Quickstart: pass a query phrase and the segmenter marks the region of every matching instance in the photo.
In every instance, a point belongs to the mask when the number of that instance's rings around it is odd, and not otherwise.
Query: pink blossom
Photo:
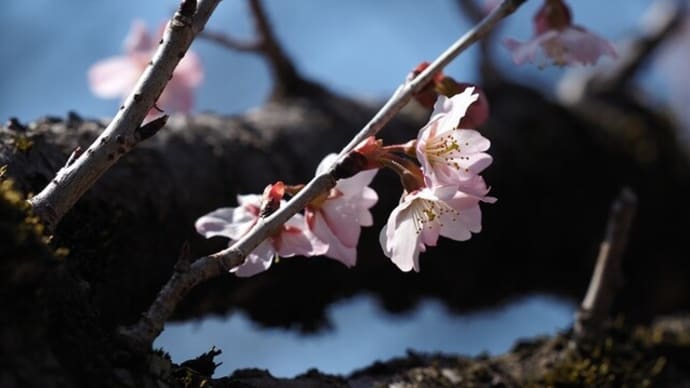
[[[595,64],[601,56],[617,57],[616,52],[610,42],[588,31],[584,28],[573,24],[569,8],[560,0],[546,0],[534,18],[535,36],[530,41],[522,42],[509,38],[504,40],[504,44],[512,53],[513,61],[517,64],[522,64],[526,62],[534,63],[538,61],[539,66],[544,66],[550,63],[559,66],[572,65],[576,64],[589,65]]]
[[[436,186],[431,188],[426,187],[405,196],[400,203],[392,212],[380,235],[380,243],[385,253],[402,271],[419,270],[419,253],[425,251],[427,246],[435,246],[440,235],[454,240],[461,241],[470,239],[473,233],[481,232],[481,212],[479,206],[479,199],[456,190],[453,186]]]
[[[378,200],[376,192],[368,186],[378,170],[367,170],[358,173],[350,178],[338,180],[335,187],[323,198],[307,207],[306,212],[307,222],[311,231],[330,247],[325,255],[337,260],[349,267],[356,265],[357,253],[357,245],[361,230],[361,226],[372,226],[373,218],[369,210]],[[324,158],[317,168],[317,174],[324,172],[337,160],[337,154],[330,154]]]
[[[474,87],[468,87],[461,93],[450,98],[439,96],[428,124],[420,130],[416,145],[416,154],[422,168],[427,186],[452,185],[456,187],[465,186],[477,188],[478,182],[476,176],[492,163],[492,157],[484,151],[488,150],[491,142],[475,130],[458,128],[470,105],[477,101],[479,95],[474,92]]]
[[[329,248],[308,230],[304,216],[300,214],[296,214],[285,223],[278,232],[264,241],[247,256],[244,263],[230,271],[241,277],[249,277],[264,271],[270,267],[276,255],[282,257],[323,255]],[[208,238],[215,236],[227,237],[233,242],[245,235],[258,221],[263,198],[259,195],[238,195],[238,202],[239,206],[234,208],[221,208],[199,218],[195,224],[197,232]],[[265,193],[270,191],[271,185],[269,185]]]
[[[158,40],[151,36],[142,21],[135,21],[132,26],[124,44],[124,55],[107,58],[96,63],[89,69],[88,76],[91,89],[96,96],[103,98],[124,98],[131,92],[140,76],[148,65],[158,45]],[[201,84],[203,77],[203,71],[199,57],[193,51],[188,51],[175,70],[172,78],[157,101],[157,105],[163,109],[175,112],[189,112],[193,106],[193,89]]]

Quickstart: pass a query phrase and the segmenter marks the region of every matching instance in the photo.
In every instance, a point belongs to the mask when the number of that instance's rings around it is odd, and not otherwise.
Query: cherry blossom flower
[[[436,186],[431,188],[426,187],[404,196],[401,202],[392,212],[380,235],[380,242],[385,254],[403,271],[407,272],[413,269],[419,271],[419,253],[425,251],[427,246],[435,246],[440,235],[458,241],[464,241],[470,239],[473,233],[481,232],[481,212],[479,206],[480,199],[457,190],[451,186]]]
[[[273,259],[276,255],[282,257],[323,255],[328,249],[328,245],[322,242],[308,230],[304,216],[300,214],[296,214],[285,223],[278,232],[264,241],[247,256],[244,263],[230,271],[241,277],[249,277],[265,271],[272,265]],[[232,242],[238,240],[248,232],[256,223],[260,216],[262,203],[266,203],[266,197],[271,195],[275,199],[275,185],[268,185],[263,196],[257,195],[241,195],[237,197],[239,206],[234,208],[221,208],[199,218],[195,224],[197,232],[207,238],[218,236],[229,238]],[[282,198],[282,191],[280,195],[279,202]]]
[[[135,21],[132,26],[124,44],[124,55],[107,58],[96,63],[89,69],[88,76],[90,88],[95,95],[102,98],[125,98],[132,90],[140,76],[148,65],[158,45],[158,40],[151,36],[142,21]],[[201,84],[203,77],[203,71],[200,59],[194,52],[188,51],[175,70],[172,78],[157,101],[157,105],[163,109],[175,112],[189,112],[193,106],[193,89]]]
[[[539,55],[539,66],[545,66],[550,62],[555,65],[560,66],[579,64],[586,65],[594,65],[601,56],[617,57],[616,51],[608,41],[588,31],[584,28],[573,24],[569,8],[560,0],[546,0],[534,18],[535,36],[531,41],[523,42],[508,38],[503,43],[512,53],[513,61],[517,64],[522,64],[526,62],[535,63]]]
[[[372,226],[373,218],[369,210],[379,200],[376,192],[368,186],[378,170],[366,170],[346,179],[339,179],[334,187],[324,196],[311,203],[306,209],[305,213],[310,230],[329,247],[325,256],[335,259],[350,267],[356,265],[357,253],[357,245],[362,226]],[[326,171],[337,159],[337,154],[330,154],[323,159],[317,169],[317,175]]]
[[[450,98],[439,96],[428,124],[420,130],[416,145],[416,153],[424,174],[427,186],[438,186],[451,185],[457,188],[464,186],[476,189],[479,182],[476,177],[479,173],[492,163],[492,157],[484,151],[488,150],[491,142],[474,129],[463,129],[459,127],[469,107],[478,100],[479,95],[474,92],[474,87],[468,87],[461,93]],[[486,195],[485,192],[478,195]]]

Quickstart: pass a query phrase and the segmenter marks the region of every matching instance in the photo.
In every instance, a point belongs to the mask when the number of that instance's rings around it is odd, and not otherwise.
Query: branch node
[[[69,166],[74,163],[75,160],[82,154],[82,150],[81,146],[76,146],[73,151],[70,155],[65,165],[66,167]]]
[[[181,251],[179,255],[178,260],[174,267],[174,270],[179,273],[184,273],[189,272],[191,261],[191,251],[190,246],[188,241],[185,241],[182,246]]]
[[[165,126],[169,117],[168,115],[163,115],[141,126],[135,130],[135,137],[138,143],[151,137],[157,133],[161,129]]]
[[[197,7],[197,0],[182,0],[178,9],[174,16],[172,26],[177,27],[191,26],[193,22],[193,15],[195,14]],[[175,23],[179,21],[179,25]]]

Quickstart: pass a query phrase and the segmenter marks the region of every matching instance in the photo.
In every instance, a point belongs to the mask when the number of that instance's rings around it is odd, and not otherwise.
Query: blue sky
[[[303,73],[342,93],[367,98],[384,98],[398,85],[410,69],[423,60],[434,58],[451,42],[467,29],[468,25],[453,0],[411,1],[383,0],[376,1],[296,0],[288,1],[270,0],[265,2],[278,36]],[[141,19],[154,29],[170,16],[176,7],[176,0],[97,2],[85,0],[58,1],[34,0],[29,2],[9,1],[0,15],[0,22],[4,30],[0,37],[4,53],[0,60],[0,80],[5,92],[0,95],[0,121],[15,116],[26,122],[45,114],[64,116],[70,109],[89,117],[110,117],[116,111],[119,101],[98,99],[90,93],[86,78],[88,67],[102,58],[118,54],[133,19]],[[271,85],[264,61],[254,55],[232,52],[200,40],[192,46],[201,55],[206,71],[205,83],[198,89],[197,110],[209,110],[224,114],[237,113],[262,103]],[[637,19],[648,2],[643,0],[609,0],[605,4],[592,0],[572,1],[576,21],[612,39],[622,38],[634,31]],[[252,27],[245,1],[224,0],[209,22],[209,29],[227,31],[236,36],[251,37]],[[540,1],[531,0],[507,22],[501,35],[527,39],[531,34],[530,18]],[[476,78],[474,49],[447,67],[447,72],[457,79],[470,80]],[[539,71],[532,67],[512,68],[517,78],[554,80],[563,70]],[[498,57],[508,66],[508,53],[498,47]]]

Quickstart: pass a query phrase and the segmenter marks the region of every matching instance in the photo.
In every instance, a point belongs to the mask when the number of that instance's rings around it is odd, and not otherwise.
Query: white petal
[[[273,249],[270,238],[265,240],[247,256],[244,263],[229,271],[239,277],[249,277],[265,271],[271,266],[275,252]]]
[[[254,214],[247,212],[245,208],[240,207],[236,208],[221,208],[199,218],[195,223],[195,227],[198,233],[207,238],[217,236],[221,236],[229,238],[233,240],[237,240],[245,234],[255,223],[257,218]]]
[[[316,212],[314,215],[314,219],[312,231],[320,240],[328,244],[328,249],[324,255],[339,261],[349,267],[356,265],[357,251],[356,246],[346,246],[333,233],[320,212]]]

